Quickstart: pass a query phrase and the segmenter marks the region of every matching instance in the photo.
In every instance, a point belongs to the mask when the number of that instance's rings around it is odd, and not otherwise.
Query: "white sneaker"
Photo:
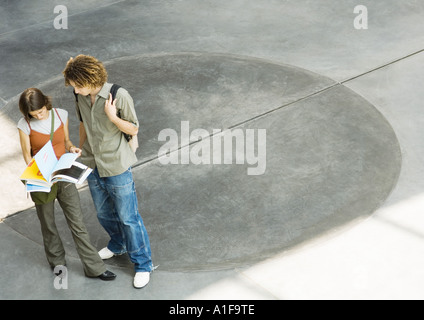
[[[135,275],[133,284],[135,288],[140,289],[144,287],[149,283],[150,279],[150,272],[137,272]]]
[[[98,253],[102,260],[104,260],[112,258],[115,254],[106,247],[102,249],[98,252]]]

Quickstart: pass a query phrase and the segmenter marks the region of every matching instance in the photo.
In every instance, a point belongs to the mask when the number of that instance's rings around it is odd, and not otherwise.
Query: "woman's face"
[[[45,106],[40,109],[35,111],[29,112],[30,115],[34,118],[38,120],[44,120],[48,119],[48,116],[49,114],[46,106]]]

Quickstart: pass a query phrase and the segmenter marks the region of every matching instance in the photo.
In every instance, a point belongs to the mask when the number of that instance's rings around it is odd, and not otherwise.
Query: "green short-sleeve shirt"
[[[97,167],[99,173],[101,177],[106,177],[115,176],[121,174],[127,170],[137,162],[137,157],[130,147],[123,134],[116,125],[110,121],[104,110],[106,100],[108,99],[112,84],[106,83],[102,88],[96,97],[95,103],[91,107],[91,100],[90,96],[78,96],[78,106],[87,136],[83,149],[81,160],[84,164],[92,168]],[[116,105],[121,114],[121,118],[130,122],[139,128],[139,125],[132,98],[124,88],[120,88],[115,96],[117,100]]]

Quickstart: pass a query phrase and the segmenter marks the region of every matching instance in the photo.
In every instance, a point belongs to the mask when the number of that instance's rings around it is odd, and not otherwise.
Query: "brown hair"
[[[29,120],[33,117],[29,114],[31,112],[39,110],[45,107],[49,110],[53,109],[52,108],[51,98],[43,94],[40,89],[34,88],[27,88],[21,95],[19,101],[19,107],[22,114],[24,115],[25,119]]]
[[[68,86],[70,85],[70,81],[74,82],[77,87],[82,88],[86,87],[93,88],[102,87],[106,83],[107,79],[107,73],[105,68],[102,62],[95,58],[91,56],[83,55],[79,55],[74,58],[70,58],[63,72],[65,79],[65,85]]]

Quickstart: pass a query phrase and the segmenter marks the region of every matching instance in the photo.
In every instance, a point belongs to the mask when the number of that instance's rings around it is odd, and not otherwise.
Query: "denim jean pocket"
[[[123,173],[119,175],[105,178],[106,184],[114,188],[126,188],[128,184],[134,183],[133,182],[133,177],[131,169],[129,169]]]

